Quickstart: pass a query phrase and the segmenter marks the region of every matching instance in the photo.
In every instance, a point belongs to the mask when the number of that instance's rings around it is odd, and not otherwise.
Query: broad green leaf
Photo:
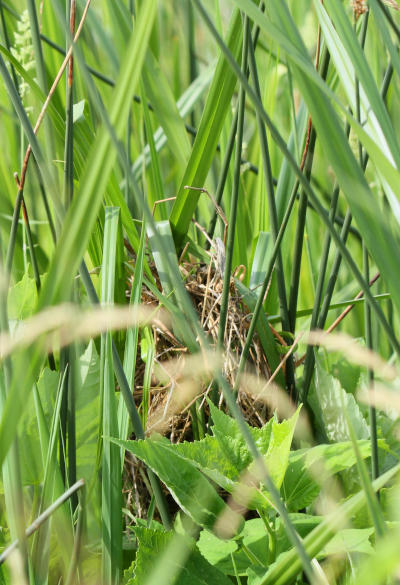
[[[319,494],[322,486],[331,476],[345,469],[352,467],[356,462],[356,457],[351,442],[347,441],[330,445],[318,445],[312,448],[298,450],[290,453],[289,463],[281,489],[282,496],[289,511],[293,512],[309,506]],[[371,451],[370,440],[359,441],[360,452],[364,458],[370,457]]]
[[[382,585],[394,579],[399,567],[398,544],[400,533],[398,523],[381,539],[377,542],[374,553],[356,570],[351,581],[352,585]]]
[[[240,575],[245,575],[247,571],[253,564],[241,546],[241,542],[265,568],[269,565],[269,536],[264,523],[259,517],[246,522],[240,540],[223,541],[208,531],[202,530],[197,545],[203,556],[213,565],[221,571],[228,575],[235,575],[231,554],[233,554],[235,565]],[[290,519],[298,534],[303,538],[322,521],[322,517],[303,514],[290,514]],[[275,549],[276,556],[292,547],[287,535],[285,528],[280,519],[278,518],[274,527]]]
[[[301,406],[300,406],[292,417],[279,423],[273,419],[271,437],[265,458],[267,469],[276,486],[280,489],[287,468],[292,441]]]
[[[339,356],[338,360],[333,362],[331,366],[332,374],[339,380],[340,384],[345,391],[349,393],[354,394],[360,385],[361,372],[362,370],[360,366],[356,364],[353,364],[347,361],[344,356]]]
[[[375,552],[370,539],[374,532],[374,528],[360,529],[353,529],[344,529],[334,536],[332,540],[325,546],[319,554],[319,558],[323,558],[329,555],[336,555],[354,553],[360,553],[370,555]]]
[[[227,509],[226,505],[209,482],[193,463],[178,454],[174,446],[161,437],[153,437],[142,441],[127,441],[113,440],[119,445],[123,447],[145,462],[148,467],[154,471],[165,484],[180,507],[198,524],[211,530],[214,526],[219,516]],[[232,511],[233,516],[237,522],[237,529],[241,524],[241,518]]]
[[[252,474],[252,457],[235,420],[220,411],[210,403],[210,407],[214,424],[212,428],[214,437],[207,437],[201,441],[187,442],[170,446],[170,448],[193,464],[213,481],[229,492],[234,494],[234,498],[244,505],[253,509],[259,507],[270,507],[269,493],[263,491],[261,495],[255,488],[253,483],[248,484],[248,480],[242,481],[242,475],[248,469]],[[279,423],[273,418],[262,429],[249,428],[259,450],[264,457],[270,475],[276,486],[280,488],[286,471],[293,435],[299,412],[298,410],[289,420]]]
[[[309,402],[315,414],[316,418],[318,424],[322,425],[328,439],[333,442],[345,441],[350,439],[346,418],[343,411],[342,404],[343,403],[353,426],[357,439],[368,439],[370,434],[368,426],[353,395],[346,393],[340,385],[339,381],[325,371],[322,365],[321,359],[316,355],[316,365],[315,382],[309,397]]]
[[[203,440],[197,441],[180,443],[174,446],[177,453],[194,464],[201,471],[212,479],[222,487],[226,489],[232,488],[233,482],[238,479],[240,474],[250,463],[252,459],[246,446],[243,439],[237,438],[226,437],[222,444],[216,436],[206,436]]]
[[[212,419],[212,431],[214,436],[217,436],[217,434],[223,435],[232,439],[240,439],[242,435],[236,420],[218,408],[208,399],[208,403]]]
[[[223,540],[214,535],[213,533],[207,530],[202,530],[197,543],[197,547],[205,559],[212,565],[218,568],[222,572],[227,575],[234,574],[234,569],[231,557],[238,549],[238,543],[234,540]],[[235,562],[240,574],[241,568],[237,560],[238,555],[235,554]],[[246,556],[245,564],[246,568],[249,561]],[[246,521],[244,531],[246,528],[248,523]]]
[[[252,458],[238,425],[236,421],[219,409],[209,401],[209,407],[211,412],[213,424],[212,429],[213,436],[206,436],[204,440],[178,444],[175,447],[179,453],[193,462],[208,475],[218,483],[222,481],[222,487],[232,487],[229,481],[224,483],[223,477],[229,480],[238,480],[241,474],[251,462]],[[269,449],[274,420],[272,419],[260,429],[248,427],[261,453],[266,454]]]
[[[124,573],[124,585],[142,585],[153,584],[154,575],[158,570],[162,576],[162,585],[230,585],[231,581],[222,573],[208,562],[196,549],[194,540],[185,536],[172,532],[162,532],[158,530],[152,530],[142,527],[136,527],[135,531],[138,541],[138,551],[134,565]]]
[[[319,554],[327,544],[331,541],[335,534],[343,528],[343,524],[354,515],[365,505],[366,497],[365,492],[361,491],[338,507],[331,513],[325,516],[321,523],[315,528],[304,538],[303,542],[307,552],[311,558]],[[252,578],[248,581],[253,585],[282,585],[292,581],[301,570],[301,563],[296,549],[292,548],[291,550],[280,555],[276,562],[263,575],[259,570],[256,575],[253,570]],[[399,472],[400,465],[397,465],[373,482],[373,486],[375,491],[379,490]]]

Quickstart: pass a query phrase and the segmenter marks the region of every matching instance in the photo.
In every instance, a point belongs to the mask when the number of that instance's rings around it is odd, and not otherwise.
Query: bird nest
[[[192,424],[191,408],[196,403],[200,407],[207,422],[209,413],[206,398],[212,388],[212,368],[208,370],[201,350],[198,358],[191,356],[189,350],[170,327],[158,323],[150,326],[154,341],[150,382],[146,387],[146,358],[142,360],[141,347],[139,342],[136,366],[134,398],[139,410],[143,408],[143,397],[147,391],[146,405],[147,415],[145,425],[147,436],[159,431],[174,443],[196,439]],[[221,267],[214,256],[208,265],[197,263],[184,262],[179,265],[183,282],[196,310],[202,328],[212,350],[217,348],[223,286]],[[235,286],[235,279],[244,277],[243,267],[231,279],[222,360],[219,364],[227,381],[233,387],[249,327],[251,316]],[[124,469],[124,490],[127,509],[135,510],[135,516],[145,517],[148,505],[149,491],[143,464],[127,451]],[[246,390],[239,389],[237,399],[246,420],[251,426],[263,426],[270,417],[270,410],[264,401],[258,400]],[[268,379],[271,374],[267,359],[258,336],[254,335],[250,349],[246,371],[261,380]],[[143,285],[142,292],[142,304],[158,307],[160,302],[155,290]],[[159,293],[161,287],[155,266],[150,265]],[[226,410],[221,394],[218,407]]]
[[[142,354],[142,344],[139,343],[136,364],[134,398],[143,418],[143,398],[147,392],[145,426],[147,436],[158,431],[175,443],[195,439],[192,422],[191,409],[195,403],[200,407],[206,422],[210,416],[206,399],[212,388],[212,363],[208,374],[203,352],[199,351],[199,357],[191,356],[189,350],[170,327],[158,323],[152,325],[153,347],[151,375],[146,370],[146,359]],[[186,262],[180,264],[182,279],[198,315],[199,321],[212,350],[217,348],[223,285],[221,270],[214,256],[208,265]],[[250,323],[251,316],[235,286],[235,279],[244,277],[243,267],[231,277],[223,354],[219,363],[227,380],[233,388],[237,374],[239,361],[244,347]],[[127,451],[125,458],[124,473],[124,494],[127,508],[135,511],[137,517],[146,517],[149,501],[149,487],[143,464]],[[259,427],[265,424],[271,414],[267,405],[240,388],[236,398],[249,425]],[[254,335],[245,370],[261,380],[269,378],[271,373],[268,362],[258,337]],[[142,303],[149,306],[159,307],[159,294],[143,284],[142,293]],[[161,286],[155,266],[150,265],[159,293]],[[221,394],[219,401],[220,408],[226,410]]]
[[[195,359],[189,355],[189,350],[171,329],[162,324],[152,325],[152,333],[154,341],[154,352],[150,388],[145,386],[146,364],[139,345],[135,378],[135,401],[140,408],[144,394],[148,393],[147,406],[146,434],[161,432],[173,442],[192,440],[194,435],[191,424],[190,407],[196,402],[201,402],[206,418],[208,414],[206,398],[212,387],[212,376],[207,374],[207,368],[203,362],[193,364]],[[212,262],[208,265],[196,263],[182,262],[180,268],[183,282],[197,312],[199,321],[211,348],[216,349],[219,330],[223,282],[219,266]],[[222,361],[223,374],[232,387],[235,381],[239,360],[243,350],[250,323],[251,316],[235,286],[235,278],[242,278],[244,269],[240,268],[231,279]],[[247,421],[253,426],[262,426],[268,418],[269,413],[266,404],[256,400],[246,392],[239,390],[238,402]],[[268,379],[271,374],[266,356],[258,337],[254,335],[249,354],[246,370],[261,379]],[[143,284],[142,297],[142,304],[154,306],[159,306],[159,298],[155,292]],[[176,400],[173,393],[177,394],[178,380],[186,392],[185,400]],[[154,265],[152,271],[160,293],[161,287]],[[186,361],[190,362],[188,376],[184,371]],[[220,407],[224,408],[221,395]]]

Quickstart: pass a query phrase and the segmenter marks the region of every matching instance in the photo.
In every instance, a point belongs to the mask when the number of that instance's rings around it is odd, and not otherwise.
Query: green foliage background
[[[399,96],[399,16],[394,2],[323,0],[105,0],[89,3],[77,0],[75,30],[84,14],[81,33],[73,48],[73,69],[70,60],[57,85],[51,88],[71,43],[70,18],[72,0],[0,2],[0,180],[0,330],[1,365],[0,380],[0,583],[202,584],[393,583],[398,569],[398,412],[400,195]],[[151,318],[103,324],[100,312],[118,305],[134,308],[141,303],[144,290],[150,291],[172,321],[171,329],[190,359],[206,360],[184,380],[209,386],[209,395],[190,403],[191,441],[177,443],[148,431],[158,347]],[[255,333],[273,378],[272,395],[285,397],[286,411],[271,406],[269,420],[258,429],[246,423],[237,399],[248,379],[245,368]],[[181,261],[219,267],[215,257],[224,239],[219,328],[213,340],[206,334],[187,290]],[[229,350],[225,329],[232,294],[238,295],[246,317],[246,339],[240,340],[238,362],[230,380],[215,350]],[[307,344],[305,333],[331,327],[354,338],[329,336],[318,348]],[[33,129],[48,95],[51,99],[38,132]],[[143,387],[137,393],[135,373],[143,365]],[[126,459],[134,463],[138,479],[127,476]],[[29,144],[32,154],[27,168],[23,160]],[[171,397],[183,390],[173,379]],[[354,5],[367,10],[356,19]],[[241,266],[243,279],[232,277]]]

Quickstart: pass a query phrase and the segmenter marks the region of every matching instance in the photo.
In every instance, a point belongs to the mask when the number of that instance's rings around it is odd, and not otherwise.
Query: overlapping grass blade
[[[61,495],[64,490],[64,485],[59,464],[57,460],[57,448],[60,437],[60,415],[63,393],[67,392],[65,381],[66,375],[60,378],[58,390],[55,400],[54,410],[49,429],[43,414],[43,410],[40,397],[36,387],[33,389],[39,427],[41,435],[41,447],[44,470],[42,491],[39,502],[38,511],[40,515],[53,500]],[[50,525],[45,523],[39,529],[34,536],[32,550],[32,562],[37,579],[44,584],[48,577],[49,564],[48,545],[50,533]],[[54,519],[54,531],[64,544],[59,551],[65,572],[68,564],[69,551],[73,541],[72,532],[72,518],[67,508],[63,507]]]
[[[126,338],[123,367],[129,387],[133,390],[136,367],[139,329],[137,326],[127,331]],[[144,261],[145,241],[145,236],[146,232],[144,223],[143,223],[134,275],[131,287],[130,298],[130,303],[135,306],[141,302]],[[129,426],[129,413],[125,401],[121,399],[118,405],[118,423],[119,431],[118,435],[120,439],[126,440]],[[121,449],[121,463],[123,463],[125,450]]]
[[[363,490],[342,504],[331,514],[325,517],[322,523],[311,532],[304,540],[304,545],[308,553],[311,557],[315,557],[320,550],[331,540],[336,531],[342,527],[351,516],[357,513],[365,503],[366,499],[366,495]],[[284,553],[269,570],[265,575],[257,580],[257,585],[283,585],[290,582],[301,569],[301,562],[295,549],[291,549],[288,553]],[[395,476],[399,471],[400,467],[397,465],[373,482],[373,488],[376,492]]]
[[[164,131],[170,151],[176,159],[181,168],[184,169],[190,156],[190,142],[182,119],[168,83],[160,67],[152,53],[148,52],[146,56],[145,64],[143,70],[143,81],[148,99],[152,106],[159,122]]]
[[[185,91],[178,100],[176,104],[180,117],[184,118],[191,113],[209,85],[213,76],[215,69],[215,64],[212,62],[196,79]],[[132,172],[136,180],[139,180],[142,173],[143,163],[147,167],[150,163],[150,150],[147,144],[142,155],[138,156],[133,165]],[[167,143],[167,136],[164,131],[160,126],[154,134],[154,139],[156,150],[159,153]],[[124,182],[120,184],[123,186]]]
[[[232,96],[237,82],[235,74],[231,70],[223,55],[221,54],[207,99],[191,156],[181,183],[170,218],[171,224],[176,242],[180,245],[188,230],[199,196],[199,192],[184,190],[185,186],[203,187],[212,162],[225,117],[230,107]],[[235,59],[239,59],[242,35],[242,26],[240,12],[236,9],[231,18],[230,26],[227,35],[227,43]]]
[[[80,182],[80,188],[67,214],[55,253],[49,271],[48,277],[41,291],[38,308],[53,304],[67,297],[70,291],[72,280],[79,266],[88,242],[116,156],[115,150],[110,148],[111,138],[107,129],[103,127],[87,161],[86,171]],[[126,60],[116,87],[110,118],[118,137],[122,135],[128,114],[130,103],[138,81],[150,33],[151,25],[155,17],[157,1],[151,0],[140,11],[135,29],[131,37],[126,54]],[[29,391],[33,378],[37,375],[42,359],[42,352],[37,346],[34,351],[29,352],[29,369],[22,366],[18,369],[6,403],[0,428],[0,440],[1,446],[0,461],[2,461],[14,436],[24,403],[22,394]],[[27,121],[28,140],[38,144],[17,94],[15,102],[22,119]],[[6,80],[9,75],[2,65],[3,61],[0,57],[0,69]],[[43,159],[40,148],[37,157],[34,149],[35,156],[39,161]],[[28,353],[20,358],[25,362]]]
[[[302,65],[302,71],[294,67],[295,77],[310,111],[313,122],[320,136],[326,156],[330,160],[342,189],[345,194],[370,251],[380,269],[394,296],[394,301],[400,309],[400,292],[396,284],[398,270],[393,260],[391,250],[399,248],[400,243],[390,226],[375,197],[371,191],[352,152],[333,108],[319,86],[324,86],[318,78],[318,85],[313,83],[316,75],[285,3],[273,3],[276,18],[285,27],[286,37],[248,0],[232,0],[247,13],[287,51],[288,56],[296,64]],[[377,306],[373,304],[368,286],[348,252],[341,243],[337,234],[307,181],[298,172],[298,178],[306,189],[312,203],[331,232],[334,239],[363,289],[380,321],[384,324],[386,320]],[[284,142],[274,128],[274,138],[296,171],[298,167],[288,151]],[[396,337],[386,321],[385,327],[394,346],[400,351]],[[255,95],[248,91],[249,95],[257,108],[261,107]],[[271,122],[262,108],[262,114],[271,129]]]
[[[111,331],[102,335],[100,359],[100,375],[102,407],[100,420],[102,424],[102,432],[99,436],[99,440],[102,444],[101,480],[102,484],[102,578],[104,583],[119,584],[122,563],[122,488],[121,481],[122,475],[120,449],[109,441],[109,437],[117,438],[119,433],[117,413],[117,406],[115,389]],[[113,305],[114,299],[116,245],[119,216],[119,208],[105,207],[105,224],[102,271],[101,302],[105,305]],[[103,437],[108,437],[104,442]]]

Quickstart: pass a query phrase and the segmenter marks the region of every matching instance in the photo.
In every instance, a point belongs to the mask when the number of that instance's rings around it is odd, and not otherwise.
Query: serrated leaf
[[[289,455],[295,428],[300,411],[301,405],[292,417],[279,423],[273,419],[271,436],[266,457],[266,463],[269,474],[279,489],[282,484],[289,460]]]
[[[342,470],[352,467],[356,462],[356,457],[352,445],[349,441],[327,445],[319,445],[310,449],[298,450],[290,453],[289,463],[281,489],[282,496],[289,511],[294,512],[310,505],[318,495],[322,485],[328,478]],[[370,456],[371,448],[369,440],[359,441],[360,454],[365,458]]]
[[[194,540],[188,537],[172,532],[163,532],[136,526],[135,533],[138,539],[138,550],[134,566],[125,572],[124,585],[142,585],[153,584],[157,578],[157,572],[162,573],[162,585],[230,585],[231,581],[222,573],[207,561],[196,548]]]
[[[341,386],[339,381],[324,370],[320,358],[317,354],[316,361],[315,383],[309,395],[309,403],[316,417],[318,425],[323,426],[325,434],[331,442],[345,441],[350,439],[346,417],[342,405],[343,404],[349,418],[354,429],[357,439],[365,439],[369,438],[369,428],[353,395],[346,393]]]
[[[112,440],[126,449],[145,462],[148,467],[153,470],[168,488],[173,497],[182,509],[186,513],[198,524],[212,530],[220,514],[227,510],[227,506],[211,484],[192,462],[178,454],[177,449],[164,438],[154,437],[141,441],[128,441]],[[238,526],[242,525],[242,518],[232,511]]]
[[[240,542],[232,540],[228,542],[219,539],[208,531],[202,531],[197,544],[200,551],[207,560],[221,571],[228,575],[234,575],[235,571],[232,562],[231,554],[233,554],[235,565],[239,575],[245,575],[248,569],[252,566],[252,562],[240,546]],[[240,539],[246,547],[263,566],[268,567],[269,536],[264,523],[259,517],[246,522]],[[321,522],[321,516],[311,516],[304,514],[290,514],[290,519],[298,534],[303,538],[316,526]],[[292,547],[287,535],[285,527],[278,517],[275,529],[276,556]]]
[[[216,436],[206,436],[203,440],[197,441],[180,443],[174,446],[177,453],[189,460],[207,475],[213,478],[220,485],[224,482],[224,478],[234,480],[238,478],[241,469],[244,469],[251,461],[248,451],[243,441],[235,440],[229,437],[226,438],[226,445],[230,446],[224,453]],[[227,451],[231,457],[227,457]],[[221,476],[218,481],[217,476]],[[227,487],[230,484],[226,483]]]
[[[200,534],[199,538],[197,542],[197,546],[202,555],[214,566],[215,566],[225,574],[229,575],[234,574],[234,568],[232,564],[231,555],[235,553],[238,549],[238,543],[234,540],[228,540],[228,541],[220,539],[211,532],[204,529]],[[235,556],[235,564],[237,561],[236,554]],[[239,566],[238,569],[240,571]]]
[[[183,456],[192,461],[202,472],[228,492],[233,493],[236,500],[249,508],[270,507],[268,492],[258,493],[251,478],[252,472],[252,457],[242,436],[235,420],[220,411],[210,403],[210,408],[214,424],[212,428],[214,435],[198,442],[178,444],[173,447]],[[299,413],[299,409],[291,418],[280,423],[272,419],[260,429],[249,427],[259,449],[265,460],[269,473],[276,486],[280,488],[286,471],[293,435]],[[249,480],[242,482],[242,475],[248,467],[250,474]]]
[[[236,420],[226,414],[209,401],[209,405],[213,421],[212,432],[218,438],[225,437],[229,437],[233,439],[244,441],[243,437]],[[273,418],[261,428],[250,427],[248,424],[247,426],[253,437],[261,453],[266,454],[269,446],[272,430]]]

